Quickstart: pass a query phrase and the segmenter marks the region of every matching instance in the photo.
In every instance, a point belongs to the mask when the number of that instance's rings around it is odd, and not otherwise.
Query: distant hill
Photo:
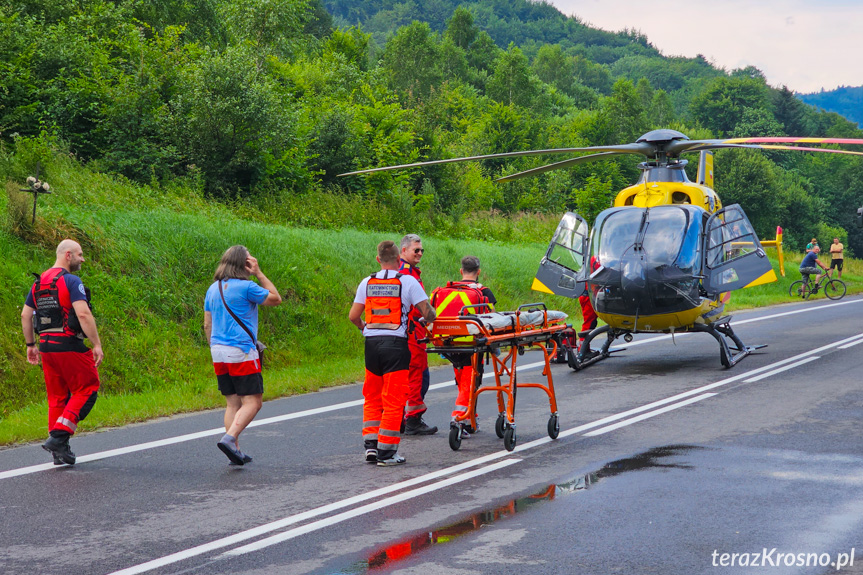
[[[860,126],[863,126],[863,86],[855,87],[847,87],[843,86],[831,91],[824,91],[808,94],[796,94],[800,99],[806,103],[823,109],[830,112],[835,112],[856,123]]]

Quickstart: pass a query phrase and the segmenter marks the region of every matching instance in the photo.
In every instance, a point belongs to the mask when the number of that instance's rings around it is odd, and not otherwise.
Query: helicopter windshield
[[[622,209],[608,214],[596,228],[591,247],[591,255],[602,265],[607,268],[616,268],[620,263],[632,250],[643,251],[645,260],[655,266],[664,265],[672,265],[687,273],[692,273],[696,270],[699,260],[699,244],[700,218],[693,218],[689,212],[676,206],[660,206],[648,210],[638,209]]]

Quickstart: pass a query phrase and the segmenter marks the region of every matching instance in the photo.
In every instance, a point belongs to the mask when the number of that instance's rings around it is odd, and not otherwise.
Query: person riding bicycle
[[[827,274],[829,267],[818,260],[818,254],[820,251],[820,247],[815,244],[802,260],[799,270],[803,277],[803,282],[808,282],[810,274],[816,274],[815,284],[812,290],[813,293],[817,293],[818,287],[818,283],[824,274],[818,271],[818,267],[822,268]]]

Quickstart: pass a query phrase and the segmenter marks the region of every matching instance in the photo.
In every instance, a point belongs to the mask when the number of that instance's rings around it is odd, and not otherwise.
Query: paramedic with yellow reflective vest
[[[365,377],[363,389],[363,436],[366,462],[384,466],[404,464],[406,459],[398,453],[401,434],[400,430],[407,393],[408,372],[411,360],[407,336],[408,315],[415,308],[427,324],[435,320],[435,314],[421,285],[413,277],[399,273],[399,250],[393,241],[384,241],[378,245],[376,258],[381,267],[380,271],[365,279],[359,284],[348,318],[365,335]]]
[[[78,423],[87,416],[95,403],[100,384],[97,368],[104,358],[100,340],[89,302],[89,293],[78,276],[72,274],[80,269],[84,259],[81,245],[70,239],[64,239],[57,247],[55,265],[40,275],[28,293],[22,313],[22,327],[27,348],[27,361],[34,365],[42,364],[48,401],[49,439],[41,446],[52,454],[55,465],[74,464],[77,459],[69,446],[69,437],[75,433]],[[93,345],[92,350],[83,342],[86,336]],[[38,336],[38,342],[34,336],[34,329]]]
[[[446,286],[437,288],[432,292],[431,301],[438,317],[457,317],[464,306],[480,304],[489,304],[489,308],[472,308],[464,311],[469,314],[493,312],[493,306],[497,301],[491,290],[477,282],[481,271],[479,258],[472,256],[465,256],[461,261],[461,281],[448,282]],[[453,422],[459,417],[463,417],[467,411],[472,391],[474,376],[470,354],[452,354],[452,360],[458,392],[452,417]],[[476,430],[468,427],[462,431],[463,439]]]

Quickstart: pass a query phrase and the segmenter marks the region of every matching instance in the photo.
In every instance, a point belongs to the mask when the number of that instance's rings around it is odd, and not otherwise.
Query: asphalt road
[[[746,344],[769,344],[728,371],[721,367],[717,345],[708,335],[642,336],[608,359],[577,373],[558,365],[553,371],[561,420],[561,436],[552,442],[545,431],[550,409],[544,392],[519,389],[516,413],[518,445],[508,453],[493,431],[497,410],[491,393],[480,395],[480,434],[465,440],[457,453],[449,448],[444,428],[437,436],[402,439],[407,465],[384,469],[362,463],[360,385],[268,402],[240,443],[256,460],[245,468],[231,467],[214,444],[221,435],[221,410],[179,417],[74,437],[77,466],[56,468],[38,444],[0,451],[0,573],[78,574],[127,573],[382,573],[459,575],[493,573],[835,573],[863,573],[863,495],[863,390],[862,386],[863,298],[847,298],[837,303],[820,300],[736,314],[733,325]],[[426,420],[445,428],[456,395],[450,368],[433,370]],[[537,353],[520,356],[520,382],[538,380]]]

